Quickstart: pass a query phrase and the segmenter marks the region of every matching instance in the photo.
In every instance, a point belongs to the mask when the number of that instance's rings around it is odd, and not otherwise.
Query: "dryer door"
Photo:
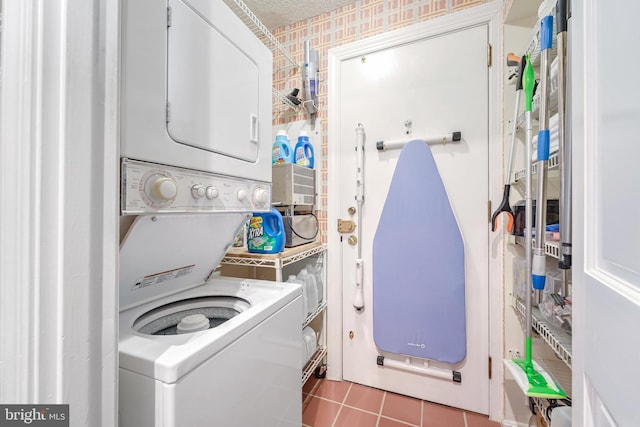
[[[167,51],[167,84],[168,98],[167,131],[176,142],[208,151],[255,163],[258,157],[259,67],[254,61],[255,41],[248,40],[245,33],[240,34],[227,27],[230,23],[216,15],[210,1],[191,0],[187,3],[179,0],[169,0],[171,15],[168,32]]]

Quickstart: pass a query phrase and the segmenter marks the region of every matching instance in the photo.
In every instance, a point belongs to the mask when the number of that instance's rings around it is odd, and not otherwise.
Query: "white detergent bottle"
[[[300,343],[301,343],[301,369],[305,369],[304,368],[309,359],[308,356],[308,342],[307,338],[304,334],[304,329],[303,332]]]
[[[319,302],[318,293],[316,282],[314,275],[309,273],[306,268],[303,268],[297,276],[299,280],[303,280],[305,282],[307,289],[308,303],[307,310],[307,314],[314,312],[317,307]]]
[[[314,329],[308,326],[303,329],[302,333],[305,344],[305,356],[303,366],[308,362],[315,352],[317,348],[317,337]]]
[[[308,264],[307,267],[307,271],[315,276],[318,295],[318,300],[320,304],[324,299],[324,286],[322,274],[322,266],[318,265]]]
[[[309,306],[308,297],[307,286],[305,281],[299,278],[294,275],[290,275],[287,282],[292,283],[297,283],[301,285],[302,289],[302,308],[303,306],[302,313],[302,319],[301,324],[306,319],[308,306]]]

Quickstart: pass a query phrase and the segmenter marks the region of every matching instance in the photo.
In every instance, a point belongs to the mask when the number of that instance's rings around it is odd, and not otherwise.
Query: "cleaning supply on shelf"
[[[289,276],[286,282],[291,283],[296,283],[301,285],[302,291],[302,305],[301,322],[307,317],[308,297],[307,290],[305,282],[296,277],[296,275],[289,275]]]
[[[247,246],[246,242],[246,238],[248,225],[248,221],[247,221],[241,225],[239,229],[234,238],[234,241],[232,246],[235,248],[243,248],[246,250]]]
[[[304,343],[303,352],[303,367],[308,362],[315,352],[317,348],[317,338],[315,330],[309,326],[308,326],[303,329],[302,334]]]
[[[307,132],[303,130],[300,133],[294,151],[294,160],[297,165],[305,166],[312,169],[314,168],[314,151],[313,146],[310,142]]]
[[[278,164],[293,163],[294,153],[287,135],[285,130],[278,130],[275,140],[272,147],[272,164]]]
[[[315,277],[314,275],[309,273],[306,268],[303,268],[297,276],[298,279],[304,281],[307,292],[308,299],[307,302],[307,314],[313,313],[317,307],[319,302],[318,294],[318,290]]]
[[[324,287],[322,273],[322,265],[315,264],[308,264],[306,268],[309,273],[313,274],[316,280],[316,284],[318,293],[318,302],[321,303],[324,299]]]
[[[284,226],[281,214],[276,209],[272,208],[270,212],[262,213],[254,213],[250,220],[247,235],[247,244],[248,252],[253,253],[259,253],[270,254],[282,252],[284,250],[285,238]]]

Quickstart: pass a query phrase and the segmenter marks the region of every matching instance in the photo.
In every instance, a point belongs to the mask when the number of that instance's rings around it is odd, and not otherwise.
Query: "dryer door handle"
[[[258,117],[254,114],[250,114],[250,142],[257,143],[258,143],[259,125]]]

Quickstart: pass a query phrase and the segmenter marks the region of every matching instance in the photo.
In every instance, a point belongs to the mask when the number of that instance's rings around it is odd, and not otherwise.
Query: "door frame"
[[[328,227],[327,238],[328,246],[335,249],[328,252],[327,281],[332,284],[327,289],[327,306],[341,308],[328,310],[327,321],[327,346],[329,350],[327,358],[327,375],[329,379],[340,380],[343,374],[342,357],[342,331],[343,327],[342,308],[342,256],[340,235],[334,227],[340,217],[340,202],[343,196],[340,181],[340,172],[342,168],[340,130],[341,111],[339,101],[341,77],[341,62],[377,51],[448,33],[486,24],[488,28],[488,40],[492,47],[492,65],[489,69],[489,135],[489,200],[500,200],[504,173],[503,165],[502,107],[503,91],[502,78],[503,74],[502,41],[502,2],[494,1],[484,5],[475,7],[338,47],[328,50],[328,142],[328,160],[327,211]],[[489,238],[489,320],[489,342],[491,378],[489,384],[489,415],[491,419],[501,419],[503,412],[503,325],[504,311],[503,259],[505,242],[503,233],[490,233]],[[490,225],[488,217],[486,230],[489,234]],[[355,139],[344,143],[355,144]]]

